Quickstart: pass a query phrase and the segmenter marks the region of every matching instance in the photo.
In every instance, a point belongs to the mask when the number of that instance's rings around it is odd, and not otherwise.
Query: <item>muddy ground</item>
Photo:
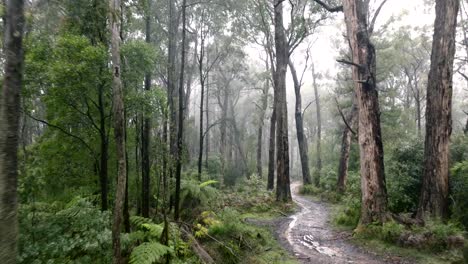
[[[297,258],[300,263],[331,264],[357,263],[360,264],[379,264],[383,263],[402,264],[414,263],[413,261],[407,260],[397,256],[385,255],[379,255],[370,251],[353,244],[349,241],[351,237],[351,233],[334,230],[331,225],[330,210],[330,206],[326,203],[314,201],[309,197],[302,196],[298,194],[300,183],[292,183],[291,188],[294,202],[299,206],[299,211],[288,217],[284,217],[268,221],[249,219],[247,221],[258,225],[267,226],[273,230],[281,245]]]

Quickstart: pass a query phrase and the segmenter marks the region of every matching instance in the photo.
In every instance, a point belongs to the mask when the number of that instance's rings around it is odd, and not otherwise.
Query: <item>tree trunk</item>
[[[142,136],[141,135],[142,141],[141,155],[142,157],[142,216],[147,218],[149,217],[150,199],[150,158],[149,160],[150,140],[151,120],[148,113],[144,113]],[[150,14],[151,10],[152,0],[147,0],[148,6],[147,14],[145,19],[146,43],[151,44],[151,18]],[[145,76],[145,83],[144,88],[147,93],[151,90],[151,72],[147,72]]]
[[[23,52],[24,0],[9,0],[6,6],[4,37],[5,62],[4,75],[2,94],[0,98],[0,209],[0,258],[4,264],[16,264],[18,231],[17,208],[17,171],[18,167],[17,156],[19,124],[20,100],[20,96],[22,84],[24,59]]]
[[[198,59],[198,66],[200,83],[201,89],[200,100],[199,123],[199,145],[198,168],[198,178],[200,182],[202,179],[201,175],[202,171],[203,154],[204,148],[204,131],[203,127],[204,123],[204,111],[205,81],[206,79],[203,73],[203,65],[205,53],[205,33],[202,28],[201,33],[200,53]]]
[[[321,174],[322,165],[321,156],[321,118],[320,97],[318,91],[318,86],[316,82],[316,76],[314,64],[312,64],[312,74],[314,91],[316,108],[317,128],[317,132],[316,153],[316,174],[314,178],[314,183],[317,188],[320,184]]]
[[[101,202],[101,210],[104,211],[108,210],[108,151],[109,145],[108,140],[108,136],[106,132],[106,124],[105,120],[106,118],[103,94],[104,94],[104,89],[103,85],[99,85],[98,90],[98,103],[100,119],[100,164],[99,176],[100,180]]]
[[[421,104],[420,92],[416,81],[415,97],[416,108],[417,114],[416,112],[417,118],[417,130],[418,138],[421,138],[421,120],[422,118],[421,111],[422,113]]]
[[[113,264],[119,264],[122,262],[121,253],[121,247],[120,236],[122,220],[123,206],[125,194],[126,177],[125,136],[125,127],[124,106],[120,62],[120,46],[121,42],[120,37],[120,23],[119,16],[121,9],[120,0],[110,0],[110,14],[109,19],[111,34],[111,51],[112,65],[113,81],[112,86],[113,90],[114,130],[114,135],[116,143],[118,167],[118,171],[113,218],[112,234],[113,248]]]
[[[276,57],[275,88],[277,92],[276,118],[277,124],[276,143],[277,147],[276,157],[277,163],[276,167],[277,171],[277,190],[276,197],[277,201],[291,201],[290,181],[289,168],[289,158],[288,125],[287,105],[286,96],[286,74],[289,57],[288,47],[283,22],[283,0],[274,0],[274,6],[275,37]]]
[[[174,163],[177,157],[177,105],[176,107],[178,97],[176,75],[176,57],[177,45],[176,43],[177,37],[178,19],[176,7],[176,0],[169,0],[169,22],[168,29],[169,27],[168,42],[168,83],[167,81],[168,89],[167,94],[168,98],[169,112],[169,150],[171,158],[168,163],[169,167],[169,174],[172,179],[174,172]],[[172,196],[170,196],[170,206],[172,209]]]
[[[270,120],[270,124],[269,145],[269,151],[268,168],[267,189],[268,190],[273,190],[274,188],[275,166],[275,142],[276,134],[275,136],[276,130],[276,99],[274,99],[273,105],[273,109],[272,114]],[[276,91],[275,94],[274,98],[276,98]]]
[[[375,222],[383,222],[387,220],[387,196],[383,158],[384,154],[383,149],[380,124],[380,111],[375,77],[376,71],[375,49],[369,39],[368,24],[368,1],[358,0],[343,0],[343,8],[347,30],[347,34],[351,48],[353,64],[352,72],[359,111],[359,134],[361,177],[362,200],[360,224],[367,224]]]
[[[298,78],[297,73],[293,64],[291,60],[289,60],[289,66],[291,74],[293,78],[295,94],[296,99],[295,108],[295,120],[296,126],[297,140],[299,151],[299,155],[301,163],[301,169],[302,173],[303,183],[305,185],[311,184],[311,180],[309,167],[308,150],[308,145],[306,137],[304,131],[303,122],[302,107],[301,88],[301,84]]]
[[[183,99],[184,88],[185,59],[186,55],[185,51],[186,31],[186,0],[183,0],[182,7],[182,41],[181,45],[182,49],[181,54],[181,65],[179,81],[179,109],[178,122],[177,145],[176,173],[175,205],[174,219],[179,221],[180,213],[180,199],[181,171],[182,161],[183,133],[184,111],[184,97]]]
[[[451,108],[452,110],[452,85],[457,17],[459,6],[459,0],[436,0],[436,17],[434,25],[434,33],[431,58],[431,65],[428,80],[427,95],[426,118],[426,130],[423,177],[422,187],[417,216],[422,219],[426,214],[432,216],[444,218],[448,216],[449,176],[449,141],[452,129]]]
[[[349,158],[352,138],[353,134],[351,130],[348,126],[355,127],[356,119],[357,121],[358,109],[355,100],[352,105],[351,111],[347,119],[347,125],[345,125],[342,135],[342,140],[338,172],[337,189],[339,193],[344,193],[346,189],[346,185],[348,174]]]
[[[206,80],[206,104],[205,108],[206,116],[206,125],[207,129],[210,125],[209,122],[209,110],[210,112],[209,105],[209,73],[207,73]],[[206,131],[206,133],[205,137],[207,140],[206,139],[205,154],[205,166],[207,169],[208,165],[208,161],[210,148],[210,144],[209,131]]]
[[[259,116],[259,123],[257,139],[257,153],[256,158],[257,162],[257,173],[260,178],[264,177],[263,176],[263,172],[262,151],[263,131],[264,123],[265,116],[268,105],[268,93],[270,84],[269,79],[269,78],[266,79],[264,87],[262,91],[260,115]],[[266,62],[266,70],[268,71],[270,68],[267,60]]]

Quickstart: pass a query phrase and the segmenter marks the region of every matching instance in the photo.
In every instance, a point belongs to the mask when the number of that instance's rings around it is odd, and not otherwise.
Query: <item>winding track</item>
[[[298,194],[300,184],[294,182],[291,186],[293,200],[301,207],[300,211],[290,217],[292,221],[282,226],[280,232],[281,239],[289,244],[288,247],[299,260],[301,263],[330,264],[356,263],[361,264],[401,263],[411,263],[397,257],[380,256],[364,250],[348,242],[349,233],[345,232],[337,232],[332,229],[330,225],[330,216],[329,209],[322,203],[314,201]]]

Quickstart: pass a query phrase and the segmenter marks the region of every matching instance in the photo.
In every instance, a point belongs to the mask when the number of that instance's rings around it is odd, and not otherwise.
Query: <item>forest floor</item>
[[[365,249],[355,244],[351,240],[353,234],[349,231],[339,231],[334,228],[331,223],[331,205],[327,203],[314,200],[314,197],[300,196],[299,191],[300,183],[294,183],[291,185],[293,201],[300,207],[292,216],[271,220],[248,219],[249,222],[259,225],[269,226],[274,232],[281,245],[287,249],[301,263],[332,264],[357,263],[362,264],[372,264],[389,263],[398,264],[415,263],[415,261],[411,261],[402,257],[383,253],[377,253]]]

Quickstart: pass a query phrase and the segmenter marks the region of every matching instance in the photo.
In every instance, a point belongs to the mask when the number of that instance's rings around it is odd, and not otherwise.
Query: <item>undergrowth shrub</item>
[[[109,211],[101,212],[99,208],[95,207],[92,203],[90,198],[76,197],[67,204],[56,202],[51,204],[45,203],[34,203],[21,205],[19,209],[19,220],[20,226],[18,263],[84,263],[92,263],[101,264],[110,263],[112,254],[111,221]]]
[[[334,218],[334,222],[338,225],[344,226],[347,227],[352,227],[352,228],[356,227],[359,221],[360,217],[361,203],[359,198],[347,196],[344,200],[345,201],[344,208],[338,212]]]
[[[451,188],[452,192],[451,197],[452,203],[451,210],[452,208],[453,218],[458,221],[466,228],[468,228],[468,173],[468,160],[460,163],[455,164],[451,171]]]
[[[242,219],[240,212],[234,209],[227,207],[218,214],[217,222],[213,223],[209,228],[209,232],[210,236],[214,237],[222,243],[216,243],[216,247],[217,251],[220,255],[216,263],[251,263],[246,258],[260,254],[264,254],[266,248],[270,248],[274,242],[270,241],[268,238],[273,240],[266,230],[245,223]]]
[[[180,206],[183,218],[192,218],[198,216],[202,211],[208,207],[215,206],[218,201],[219,191],[212,186],[218,183],[216,182],[218,181],[210,180],[200,183],[195,180],[182,180],[181,188],[180,201]]]
[[[422,142],[418,140],[414,142],[408,143],[401,143],[390,152],[386,161],[387,179],[387,189],[389,201],[389,210],[395,213],[415,212],[417,208],[421,185],[421,181],[423,158],[424,151]]]
[[[135,231],[130,234],[128,243],[136,243],[138,244],[132,251],[130,255],[130,264],[151,264],[161,259],[167,254],[174,255],[174,248],[167,246],[160,243],[160,239],[164,229],[163,224],[154,224],[151,219],[137,216],[132,216],[130,219]]]

